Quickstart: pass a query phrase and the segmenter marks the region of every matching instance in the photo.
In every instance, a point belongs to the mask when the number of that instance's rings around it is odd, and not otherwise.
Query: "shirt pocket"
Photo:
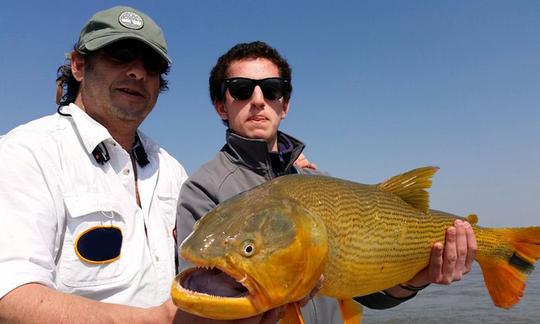
[[[66,195],[64,200],[66,209],[66,226],[62,251],[57,264],[57,282],[65,286],[68,291],[84,295],[85,287],[89,289],[87,293],[91,292],[93,287],[114,284],[115,288],[128,284],[135,274],[135,267],[128,267],[128,261],[125,254],[132,254],[133,249],[129,247],[128,237],[125,211],[119,200],[100,194],[78,194],[76,195]],[[105,263],[92,263],[84,261],[76,251],[75,245],[78,239],[85,233],[94,228],[113,227],[120,229],[122,233],[122,244],[119,258],[111,262]]]

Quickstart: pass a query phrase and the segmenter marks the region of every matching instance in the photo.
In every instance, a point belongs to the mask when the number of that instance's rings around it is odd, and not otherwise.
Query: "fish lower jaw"
[[[180,273],[173,281],[171,289],[171,297],[175,305],[182,310],[195,315],[218,320],[228,320],[245,318],[257,315],[267,310],[256,307],[247,289],[242,294],[233,296],[223,296],[215,294],[211,292],[203,292],[184,287],[191,276],[195,275],[204,267],[197,267],[188,269]],[[247,275],[239,280],[244,281],[248,280]],[[210,271],[216,271],[216,268],[209,268]]]

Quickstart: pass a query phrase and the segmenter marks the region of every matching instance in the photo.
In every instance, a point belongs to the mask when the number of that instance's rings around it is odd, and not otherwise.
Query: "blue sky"
[[[94,12],[119,4],[131,5],[151,15],[163,27],[174,63],[169,77],[171,90],[161,96],[152,114],[142,126],[144,131],[160,143],[192,173],[223,145],[225,130],[210,104],[207,81],[209,72],[217,57],[239,42],[263,40],[275,47],[288,59],[293,69],[293,93],[290,113],[280,128],[307,143],[306,155],[321,168],[335,176],[365,183],[374,183],[412,168],[428,165],[440,166],[431,191],[431,207],[459,214],[477,213],[483,226],[517,226],[540,225],[540,39],[540,1],[325,1],[255,0],[127,1],[123,3],[108,1],[9,1],[2,2],[0,42],[2,50],[1,61],[0,96],[3,102],[0,133],[5,133],[19,124],[55,111],[55,71],[77,39],[81,27]]]

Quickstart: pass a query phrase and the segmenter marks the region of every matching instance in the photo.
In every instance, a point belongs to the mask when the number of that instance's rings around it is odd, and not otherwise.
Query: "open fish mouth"
[[[183,275],[178,278],[181,287],[195,293],[199,293],[219,297],[245,297],[249,294],[248,290],[242,283],[247,277],[237,281],[232,277],[218,268],[212,268],[196,267],[183,272]]]
[[[217,268],[201,267],[194,267],[185,270],[178,274],[173,282],[171,290],[171,296],[174,303],[177,307],[189,313],[208,318],[219,320],[232,320],[250,317],[261,313],[270,308],[257,306],[257,294],[252,294],[249,289],[250,281],[249,277],[246,275],[237,276],[233,274],[229,274]]]

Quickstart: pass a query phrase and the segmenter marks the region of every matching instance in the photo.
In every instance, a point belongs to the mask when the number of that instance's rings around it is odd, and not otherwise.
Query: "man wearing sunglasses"
[[[22,125],[0,139],[0,226],[4,231],[0,238],[0,322],[35,323],[134,323],[209,322],[178,310],[170,299],[170,287],[175,274],[176,247],[174,234],[179,191],[187,176],[182,166],[149,138],[137,129],[155,105],[160,91],[167,89],[166,76],[171,62],[161,29],[144,13],[128,7],[115,7],[95,14],[83,28],[78,41],[66,64],[59,68],[58,113]],[[263,319],[275,320],[277,311],[244,321],[256,324]]]
[[[307,168],[298,167],[294,162],[300,155],[305,145],[293,137],[278,130],[281,121],[287,116],[292,89],[290,68],[286,60],[273,48],[262,42],[257,42],[237,44],[219,58],[210,75],[209,84],[211,100],[218,115],[228,128],[226,132],[226,143],[214,158],[203,166],[184,183],[181,191],[177,225],[178,243],[188,236],[195,222],[221,202],[235,195],[281,175],[297,173],[313,173],[312,165],[306,162]],[[469,224],[458,221],[447,233],[447,243],[444,247],[439,243],[434,245],[430,266],[422,271],[407,283],[367,296],[354,298],[369,308],[383,309],[393,307],[411,298],[432,282],[447,284],[460,279],[463,274],[469,272],[476,249],[474,234]],[[307,323],[342,323],[335,300],[323,297],[315,297],[301,310]],[[228,288],[222,274],[214,272],[213,286],[222,286],[233,293],[234,288]],[[199,290],[195,283],[191,289]],[[188,266],[181,261],[181,267]]]

